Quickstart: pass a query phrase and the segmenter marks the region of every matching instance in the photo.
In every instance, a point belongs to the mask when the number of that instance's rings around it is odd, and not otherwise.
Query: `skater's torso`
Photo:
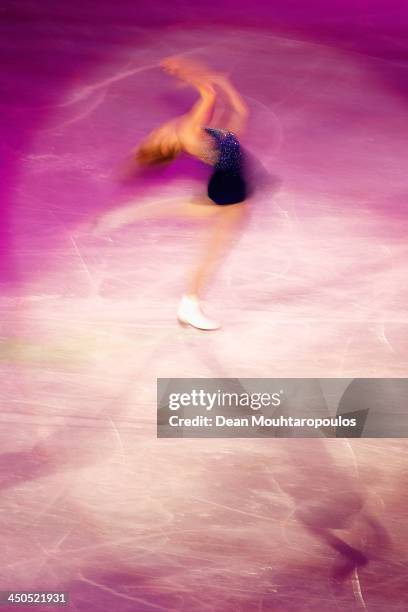
[[[197,158],[213,167],[213,172],[209,180],[207,193],[209,198],[218,205],[236,204],[244,201],[248,195],[247,182],[245,176],[242,148],[236,135],[228,130],[206,127],[195,130],[185,129],[181,123],[178,131],[182,146],[186,153]]]

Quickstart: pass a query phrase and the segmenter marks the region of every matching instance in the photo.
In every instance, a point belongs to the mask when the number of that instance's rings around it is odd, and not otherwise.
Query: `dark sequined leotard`
[[[245,200],[247,196],[247,184],[244,171],[243,154],[239,141],[233,133],[222,130],[210,128],[205,128],[205,131],[214,139],[218,155],[216,163],[214,165],[214,170],[208,184],[208,195],[211,200],[220,205],[236,204]]]

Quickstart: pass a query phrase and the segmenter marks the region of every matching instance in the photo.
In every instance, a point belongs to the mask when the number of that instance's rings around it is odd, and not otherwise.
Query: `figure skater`
[[[178,307],[178,322],[203,330],[214,330],[220,327],[217,322],[208,318],[202,311],[200,303],[203,293],[221,258],[227,251],[247,215],[245,202],[249,196],[249,183],[245,172],[243,151],[238,138],[245,126],[248,113],[246,105],[227,77],[222,74],[211,72],[204,64],[178,57],[172,57],[163,61],[162,66],[168,73],[180,79],[198,92],[199,98],[188,113],[167,122],[152,132],[133,153],[132,162],[139,168],[172,162],[182,151],[213,167],[207,190],[207,196],[198,201],[181,202],[175,199],[139,204],[133,201],[104,215],[98,220],[96,228],[98,232],[109,232],[142,219],[175,215],[210,223],[204,253],[190,275],[185,292]],[[223,129],[210,127],[216,103],[220,98],[228,102],[223,110],[224,118]]]

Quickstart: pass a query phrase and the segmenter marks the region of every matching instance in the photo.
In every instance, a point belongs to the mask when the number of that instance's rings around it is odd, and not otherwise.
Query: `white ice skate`
[[[220,325],[219,323],[206,317],[202,311],[197,297],[184,295],[182,298],[178,308],[178,313],[177,313],[179,322],[184,325],[189,325],[198,329],[208,331],[219,329]]]

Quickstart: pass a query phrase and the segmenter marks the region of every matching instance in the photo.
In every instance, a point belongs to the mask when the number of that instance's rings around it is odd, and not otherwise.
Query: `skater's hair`
[[[149,136],[135,151],[135,158],[138,164],[142,166],[146,166],[163,165],[171,162],[181,153],[181,146],[178,137],[167,134],[165,136],[160,133],[160,129]]]
[[[144,166],[161,165],[169,163],[175,159],[178,155],[180,151],[176,147],[169,149],[167,149],[164,153],[160,147],[140,147],[136,152],[136,160],[140,165]]]

